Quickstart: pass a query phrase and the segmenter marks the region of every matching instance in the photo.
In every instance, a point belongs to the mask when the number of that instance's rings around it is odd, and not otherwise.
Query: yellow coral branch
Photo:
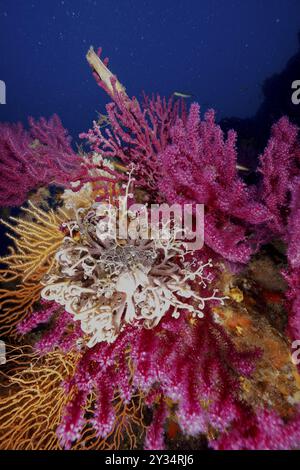
[[[61,449],[56,433],[56,429],[59,424],[66,404],[71,397],[62,386],[62,382],[67,378],[73,376],[80,357],[79,353],[64,354],[59,351],[55,351],[41,357],[30,346],[16,347],[7,345],[7,363],[5,367],[11,370],[11,374],[0,370],[0,450],[57,450]],[[105,439],[99,438],[92,426],[91,419],[95,405],[95,394],[91,394],[85,409],[86,421],[80,440],[74,443],[72,449],[96,450],[128,448],[132,449],[137,447],[144,435],[146,427],[144,423],[144,398],[142,393],[136,392],[129,404],[124,404],[120,396],[116,395],[114,404],[116,417],[113,429]]]
[[[25,217],[9,217],[14,224],[2,220],[3,224],[13,232],[8,237],[14,241],[14,248],[10,248],[10,254],[0,260],[7,267],[0,270],[0,282],[6,286],[0,290],[1,326],[1,335],[13,333],[15,324],[28,313],[32,311],[35,303],[39,300],[42,287],[40,283],[45,274],[52,268],[55,261],[54,256],[63,239],[64,235],[60,230],[60,225],[68,218],[68,214],[60,208],[57,213],[51,210],[47,211],[42,210],[29,201],[29,208],[22,208]]]
[[[65,354],[55,351],[41,358],[29,346],[23,347],[17,347],[7,346],[7,367],[13,370],[12,376],[0,371],[1,382],[0,389],[0,449],[20,449],[24,450],[43,449],[60,449],[55,431],[60,421],[63,408],[68,400],[68,396],[62,386],[62,381],[74,373],[75,367],[78,360],[78,354]]]

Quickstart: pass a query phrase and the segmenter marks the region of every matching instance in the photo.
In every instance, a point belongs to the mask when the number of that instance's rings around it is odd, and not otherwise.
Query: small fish
[[[173,94],[174,96],[183,98],[187,99],[192,97],[194,95],[183,93],[184,92],[175,91]]]
[[[244,166],[237,164],[236,167],[238,170],[243,171],[250,171],[250,169]]]
[[[114,161],[115,162],[112,162],[115,169],[116,169],[122,172],[126,172],[124,173],[128,172],[128,168],[125,166],[121,164]]]

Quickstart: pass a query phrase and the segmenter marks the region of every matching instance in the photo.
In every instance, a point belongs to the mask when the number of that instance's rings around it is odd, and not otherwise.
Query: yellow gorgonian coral
[[[72,392],[67,393],[63,385],[64,380],[74,375],[81,353],[75,352],[65,354],[59,351],[54,351],[42,357],[29,346],[7,346],[7,363],[4,369],[0,369],[0,406],[1,410],[0,419],[0,450],[57,450],[62,449],[55,431],[60,422],[66,403],[70,400]],[[143,412],[144,408],[143,395],[137,391],[128,404],[124,404],[120,396],[116,395],[114,404],[116,417],[112,431],[105,439],[98,437],[96,432],[91,423],[95,404],[95,397],[93,392],[90,396],[86,408],[86,422],[80,440],[74,442],[73,449],[104,449],[136,448],[139,440],[138,435],[142,439],[145,429]],[[139,433],[135,432],[138,427]]]
[[[74,354],[63,354],[57,351],[42,357],[35,353],[30,346],[15,347],[7,346],[7,363],[6,367],[10,372],[1,371],[0,402],[1,413],[0,418],[0,449],[28,450],[41,449],[54,449],[59,448],[58,440],[55,432],[61,417],[61,411],[69,397],[61,385],[63,379],[73,373],[77,360]]]
[[[60,229],[61,224],[67,219],[68,215],[64,210],[60,209],[56,212],[52,210],[46,211],[39,208],[29,201],[29,208],[22,208],[23,217],[9,217],[10,222],[1,220],[3,224],[12,231],[7,235],[14,243],[14,247],[10,247],[10,254],[0,260],[5,266],[0,272],[0,283],[4,286],[0,290],[1,324],[1,335],[12,333],[17,322],[28,312],[32,312],[34,304],[40,297],[41,286],[40,282],[43,277],[53,266],[55,253],[62,242],[64,235]]]

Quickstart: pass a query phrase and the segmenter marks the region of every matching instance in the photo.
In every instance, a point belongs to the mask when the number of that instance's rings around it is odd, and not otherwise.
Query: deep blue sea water
[[[116,73],[130,95],[139,95],[142,90],[168,95],[176,91],[191,94],[205,109],[212,106],[217,110],[219,119],[231,116],[242,118],[254,115],[263,101],[262,85],[265,79],[281,71],[291,56],[296,55],[299,45],[297,35],[300,30],[300,0],[50,0],[0,0],[0,80],[5,81],[7,89],[7,105],[0,105],[0,120],[25,121],[28,115],[38,116],[58,113],[75,139],[80,131],[86,130],[96,116],[96,111],[104,112],[104,105],[108,100],[103,91],[95,84],[85,59],[85,53],[90,45],[103,46],[104,54],[109,56],[111,69]]]

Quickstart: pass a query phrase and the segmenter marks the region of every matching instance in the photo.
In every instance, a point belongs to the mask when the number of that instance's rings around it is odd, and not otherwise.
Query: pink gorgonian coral
[[[230,430],[219,437],[216,441],[211,443],[212,447],[217,450],[277,450],[298,449],[300,440],[300,411],[298,410],[293,417],[285,421],[273,410],[264,409],[260,409],[254,414],[246,406],[238,419],[233,421],[232,425]]]
[[[114,395],[117,391],[127,403],[136,389],[144,392],[147,405],[156,408],[156,402],[161,402],[146,437],[146,447],[151,448],[163,448],[164,426],[172,408],[175,409],[179,424],[183,432],[194,436],[200,433],[206,433],[211,425],[220,432],[224,432],[234,419],[238,418],[242,405],[238,398],[239,376],[250,374],[254,366],[253,360],[259,356],[257,352],[240,353],[234,347],[220,326],[215,324],[208,313],[204,318],[192,323],[183,316],[177,320],[171,317],[164,319],[155,330],[128,326],[112,344],[99,343],[84,354],[77,368],[76,375],[65,384],[68,391],[74,390],[74,398],[66,407],[62,423],[58,430],[62,443],[68,448],[79,435],[84,423],[84,405],[90,393],[96,393],[97,405],[94,414],[94,425],[100,437],[108,434],[114,422],[114,411],[113,407]],[[71,409],[81,409],[80,413],[70,413]]]
[[[289,315],[288,320],[289,333],[293,339],[300,339],[300,177],[296,177],[290,184],[291,193],[290,212],[287,227],[287,236],[286,234],[287,248],[288,268],[284,273],[286,279],[289,287],[287,292],[288,308]]]
[[[161,164],[161,177],[158,185],[162,195],[170,204],[177,203],[183,204],[192,203],[200,203],[205,205],[205,242],[214,252],[233,262],[246,263],[256,247],[255,238],[255,228],[265,222],[268,218],[268,210],[257,200],[255,188],[248,187],[238,175],[237,166],[236,135],[234,131],[230,131],[226,140],[221,129],[215,122],[214,113],[211,109],[206,114],[204,120],[200,120],[199,105],[195,103],[191,105],[187,121],[177,119],[176,124],[170,129],[171,142],[159,156],[159,160]]]
[[[32,118],[29,119],[30,130],[25,130],[21,124],[0,124],[0,206],[20,206],[27,198],[29,192],[34,189],[51,184],[69,186],[70,181],[78,179],[83,171],[80,158],[73,150],[70,144],[70,138],[57,115],[55,115],[47,121],[44,117],[36,121]]]
[[[267,225],[271,232],[270,236],[285,236],[289,209],[290,192],[292,188],[291,184],[294,177],[300,174],[300,147],[298,137],[298,128],[289,121],[287,117],[283,117],[272,127],[270,139],[266,148],[260,158],[259,170],[262,175],[262,181],[260,191],[260,199],[269,211],[271,215]]]
[[[259,170],[262,174],[262,180],[260,190],[261,199],[270,212],[271,216],[267,223],[269,233],[267,239],[280,238],[286,243],[288,268],[283,272],[289,287],[287,293],[288,325],[289,333],[293,339],[298,339],[300,335],[300,239],[300,208],[299,204],[300,192],[300,145],[298,137],[299,129],[283,116],[272,128],[271,137],[265,150],[261,156]]]
[[[105,158],[114,157],[121,160],[124,165],[134,164],[136,177],[140,186],[151,193],[157,189],[157,182],[160,172],[160,163],[156,156],[169,144],[170,130],[179,115],[185,118],[185,106],[179,100],[175,101],[171,98],[167,100],[158,95],[151,98],[145,96],[142,106],[135,97],[130,99],[116,77],[106,68],[107,60],[103,63],[99,60],[100,71],[102,80],[97,73],[93,73],[97,82],[114,100],[106,106],[109,127],[103,128],[95,121],[92,129],[87,132],[81,134],[81,138],[86,138],[93,151],[97,152]]]

